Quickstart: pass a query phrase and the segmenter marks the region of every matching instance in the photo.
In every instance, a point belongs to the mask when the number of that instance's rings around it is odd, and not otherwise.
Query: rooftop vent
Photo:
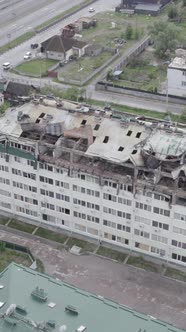
[[[124,150],[124,147],[120,146],[118,149],[119,152],[120,150],[120,152]]]
[[[26,308],[19,305],[16,305],[16,311],[18,314],[25,315],[27,314],[27,312]]]
[[[78,311],[77,308],[71,305],[67,305],[65,308],[65,312],[66,311],[72,314],[77,315],[78,315]]]
[[[96,129],[96,132],[99,128],[100,126],[101,125],[97,124],[96,125],[94,128],[95,131]]]
[[[83,119],[81,123],[81,125],[85,125],[87,121],[88,120]]]
[[[142,133],[140,132],[139,131],[136,135],[136,138],[140,138],[140,137]]]
[[[41,288],[39,288],[38,286],[32,291],[31,296],[35,299],[42,302],[46,302],[47,300],[47,293],[43,291],[45,290]]]
[[[127,133],[127,136],[131,136],[132,132],[130,129]]]
[[[82,332],[86,330],[86,327],[82,325],[75,330],[78,332]]]

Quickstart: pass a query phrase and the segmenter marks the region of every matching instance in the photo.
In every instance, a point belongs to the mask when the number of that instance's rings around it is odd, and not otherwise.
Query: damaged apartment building
[[[0,120],[0,207],[1,213],[37,223],[44,223],[106,243],[156,257],[181,264],[186,264],[186,132],[184,127],[167,121],[160,121],[116,115],[109,110],[93,110],[63,101],[59,103],[51,100],[34,100],[16,109],[9,109]]]

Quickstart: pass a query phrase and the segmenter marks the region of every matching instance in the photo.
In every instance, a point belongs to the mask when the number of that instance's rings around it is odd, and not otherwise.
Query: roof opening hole
[[[81,123],[81,125],[85,125],[87,121],[88,120],[84,120],[84,118]]]
[[[127,136],[131,136],[132,132],[130,129],[127,133]]]
[[[142,133],[140,132],[139,131],[136,135],[136,138],[140,138],[140,137]]]
[[[93,143],[95,141],[96,137],[97,136],[93,136]]]
[[[104,141],[103,139],[103,143],[107,143],[109,140],[109,136],[105,136]]]
[[[124,149],[124,147],[120,146],[118,150],[119,151],[123,151]]]
[[[134,149],[132,152],[133,155],[137,153],[137,149]]]
[[[97,123],[96,126],[95,125],[94,130],[98,130],[100,127],[99,123],[98,125]]]

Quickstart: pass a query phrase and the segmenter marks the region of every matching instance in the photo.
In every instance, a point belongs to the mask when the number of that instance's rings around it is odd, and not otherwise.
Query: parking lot
[[[59,244],[53,244],[43,239],[29,235],[30,238],[26,238],[21,235],[11,233],[1,230],[0,239],[9,241],[29,247],[34,255],[41,259],[45,266],[45,272],[64,281],[99,295],[103,296],[160,319],[182,328],[186,329],[186,283],[176,281],[163,277],[158,274],[151,272],[146,272],[137,268],[128,266],[95,256],[89,256],[85,255],[79,256],[75,256],[64,250],[59,250]]]

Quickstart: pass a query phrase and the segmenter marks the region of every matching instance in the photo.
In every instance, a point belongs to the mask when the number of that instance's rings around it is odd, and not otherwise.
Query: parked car
[[[31,49],[35,49],[38,48],[39,44],[38,46],[38,43],[33,43],[30,45]]]
[[[11,65],[10,62],[7,62],[3,63],[3,69],[6,70],[7,70],[11,69]]]
[[[89,9],[90,14],[91,12],[95,12],[95,9],[91,7],[90,9],[89,7]]]
[[[24,56],[24,60],[27,60],[31,58],[32,56],[31,52],[27,52]]]

